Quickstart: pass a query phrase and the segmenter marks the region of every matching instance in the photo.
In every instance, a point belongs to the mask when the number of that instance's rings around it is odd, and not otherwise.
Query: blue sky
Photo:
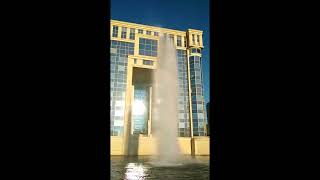
[[[202,58],[203,62],[202,67],[203,70],[204,92],[205,103],[209,102],[210,96],[210,79],[209,69],[210,65],[209,42],[209,0],[186,1],[184,0],[111,0],[111,19],[126,21],[136,23],[162,27],[180,30],[195,29],[202,30],[204,34],[203,35],[204,49],[202,53]]]

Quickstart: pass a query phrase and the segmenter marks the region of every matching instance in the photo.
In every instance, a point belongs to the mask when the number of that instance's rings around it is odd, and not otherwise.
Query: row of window
[[[113,26],[112,37],[118,37],[119,27],[120,26]],[[127,29],[129,28],[125,27],[120,28],[122,29],[121,34],[121,38],[126,39],[127,37]],[[130,28],[129,39],[134,40],[135,38],[135,28]],[[138,34],[144,34],[144,30],[140,29],[138,29]],[[159,36],[159,32],[153,32],[154,37],[155,36]],[[152,35],[152,32],[148,30],[146,32],[147,35]]]
[[[151,66],[155,63],[153,61],[149,60],[143,60],[143,65],[151,65]],[[137,59],[134,59],[134,64],[137,64]]]
[[[192,44],[195,45],[196,45],[195,36],[196,35],[192,34]],[[200,35],[197,35],[197,45],[200,45]]]
[[[149,60],[143,60],[143,64],[146,65],[153,65],[153,61]]]
[[[182,40],[182,36],[177,35],[177,41],[175,42],[178,47],[182,47]],[[169,38],[173,41],[174,41],[174,35],[173,34],[169,34]],[[183,37],[184,39],[184,47],[186,47],[187,41],[186,42],[186,37]],[[167,35],[167,33],[164,33],[165,38]]]
[[[118,37],[119,30],[119,26],[113,26],[112,37]],[[121,36],[122,39],[126,39],[127,37],[127,27],[122,27]],[[134,40],[135,38],[135,30],[134,28],[130,28],[129,39]],[[182,36],[177,35],[177,39],[176,44],[178,47],[182,47],[182,40]],[[138,34],[144,34],[144,30],[140,29],[138,29]],[[152,31],[146,30],[146,34],[148,35],[152,35]],[[184,39],[184,47],[186,47],[187,41],[186,42],[186,37],[183,37]],[[159,36],[159,32],[153,32],[154,37],[155,36]],[[169,35],[171,39],[174,39],[174,35],[170,34]],[[165,34],[166,36],[166,33]]]
[[[138,33],[140,34],[144,34],[144,30],[142,29],[138,29]],[[146,30],[146,34],[148,35],[152,35],[152,31]],[[153,32],[154,37],[155,36],[159,36],[159,32]]]
[[[118,37],[119,27],[117,26],[113,26],[112,37]],[[121,34],[121,38],[126,39],[127,37],[127,28],[125,27],[120,28],[122,29]],[[134,40],[135,38],[135,30],[134,28],[130,28],[129,37],[129,39]]]

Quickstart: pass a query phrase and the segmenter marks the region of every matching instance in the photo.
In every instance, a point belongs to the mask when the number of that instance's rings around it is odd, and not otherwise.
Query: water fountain
[[[157,144],[158,157],[157,164],[166,165],[170,165],[175,164],[179,158],[180,154],[179,147],[177,139],[178,132],[178,114],[177,110],[178,104],[177,100],[178,94],[178,84],[176,50],[175,46],[174,48],[173,40],[164,35],[161,35],[159,43],[159,52],[158,57],[157,68],[154,73],[153,81],[154,91],[153,97],[154,101],[153,116],[152,115],[153,123],[153,134]]]

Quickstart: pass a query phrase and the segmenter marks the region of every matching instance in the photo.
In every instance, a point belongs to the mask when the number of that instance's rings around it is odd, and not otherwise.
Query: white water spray
[[[176,49],[174,45],[172,40],[165,36],[160,36],[159,47],[159,53],[158,57],[157,68],[154,73],[153,82],[154,92],[153,97],[154,101],[153,118],[153,130],[155,139],[157,143],[157,148],[160,162],[167,163],[175,163],[178,159],[180,155],[179,145],[177,140],[178,126],[178,114],[177,110],[178,104],[178,78],[176,53]]]

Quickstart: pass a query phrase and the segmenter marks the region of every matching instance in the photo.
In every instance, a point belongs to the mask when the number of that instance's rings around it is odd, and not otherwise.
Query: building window
[[[147,36],[148,35],[151,35],[151,31],[146,31]]]
[[[201,36],[197,35],[197,42],[199,46],[200,44],[200,37]]]
[[[194,46],[195,44],[195,36],[196,35],[192,34],[192,42]]]
[[[113,26],[113,32],[112,37],[118,37],[118,26]]]
[[[182,36],[177,36],[177,46],[181,47],[182,46],[181,37]]]
[[[138,29],[138,34],[143,34],[143,30],[142,29]]]
[[[184,46],[187,47],[187,39],[188,38],[184,37]]]
[[[174,35],[170,34],[169,33],[169,37],[173,42],[174,40]]]
[[[122,27],[121,38],[125,39],[126,38],[127,28],[126,27]]]
[[[153,61],[149,60],[143,60],[143,64],[146,65],[153,65]]]
[[[134,64],[137,64],[137,59],[134,59]]]
[[[154,36],[159,36],[159,32],[154,32]]]
[[[135,29],[134,28],[130,28],[130,37],[128,37],[132,40],[136,39],[135,38]]]
[[[201,53],[201,49],[197,48],[191,48],[191,53],[199,53],[200,54]]]
[[[155,56],[153,57],[157,56],[157,40],[153,40],[144,38],[140,38],[139,41],[139,54],[142,55],[151,56]]]

